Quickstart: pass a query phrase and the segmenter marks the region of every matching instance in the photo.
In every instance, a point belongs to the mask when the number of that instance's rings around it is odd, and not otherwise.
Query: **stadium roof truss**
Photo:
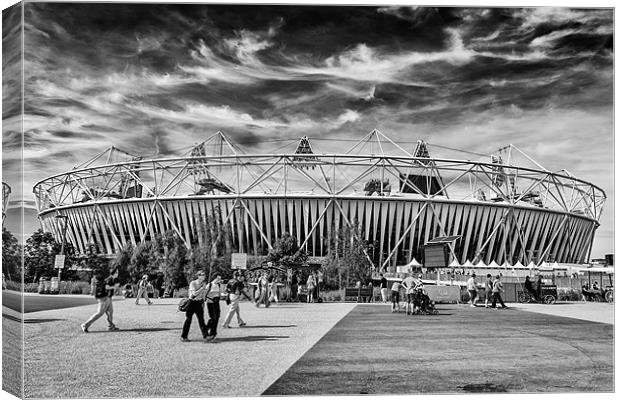
[[[301,138],[294,153],[280,154],[246,154],[220,131],[181,156],[165,158],[145,158],[112,148],[70,171],[50,177],[37,183],[33,189],[40,217],[85,207],[92,211],[70,216],[70,224],[90,226],[90,232],[68,230],[73,243],[101,241],[110,253],[117,251],[127,240],[133,243],[145,241],[159,228],[173,229],[189,248],[197,221],[186,221],[164,203],[172,199],[207,199],[227,201],[228,206],[222,211],[222,223],[242,219],[246,230],[251,225],[258,233],[257,238],[269,249],[278,226],[264,223],[270,210],[266,207],[257,212],[250,200],[259,198],[300,199],[322,199],[325,204],[317,209],[304,209],[306,213],[313,213],[313,223],[291,223],[289,227],[303,225],[305,231],[297,234],[301,247],[307,246],[315,230],[325,231],[324,224],[334,224],[325,217],[337,213],[336,223],[351,227],[355,222],[344,201],[368,198],[399,201],[414,199],[421,204],[406,224],[399,216],[395,225],[381,228],[401,232],[393,238],[380,262],[382,268],[392,264],[395,253],[411,235],[406,234],[424,222],[417,219],[433,214],[438,226],[437,233],[442,236],[458,233],[438,208],[444,202],[456,202],[472,205],[495,205],[502,211],[482,217],[489,218],[486,236],[477,239],[475,258],[483,257],[499,236],[514,232],[518,233],[499,244],[507,255],[517,247],[525,249],[530,229],[548,229],[530,225],[515,213],[515,208],[542,210],[565,215],[549,235],[557,235],[564,229],[576,230],[568,241],[585,239],[577,236],[589,235],[568,224],[570,215],[590,220],[597,226],[606,197],[601,189],[577,178],[567,171],[550,172],[513,145],[500,150],[508,157],[505,164],[500,157],[493,157],[490,162],[437,158],[431,158],[425,143],[419,141],[414,152],[409,152],[377,130],[374,130],[342,154],[320,154],[313,152],[308,137]],[[107,204],[123,204],[138,214],[139,223],[132,222],[121,212],[114,215],[102,208]],[[533,168],[509,165],[517,153],[534,163]],[[551,248],[552,239],[548,246],[538,249],[540,263],[551,252],[560,250]],[[114,233],[97,241],[97,223]],[[136,237],[119,231],[132,224],[141,233]],[[51,222],[43,226],[59,235],[59,227]],[[290,214],[286,218],[308,219],[308,215]],[[533,257],[521,254],[519,258],[528,263]],[[374,237],[366,223],[366,238]]]

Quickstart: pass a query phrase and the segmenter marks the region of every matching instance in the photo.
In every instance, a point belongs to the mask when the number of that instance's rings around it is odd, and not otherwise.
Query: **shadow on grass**
[[[290,337],[288,336],[275,336],[259,335],[254,336],[234,337],[227,337],[221,338],[219,337],[216,339],[216,343],[221,342],[250,342],[271,341],[276,341],[279,339],[285,339]]]

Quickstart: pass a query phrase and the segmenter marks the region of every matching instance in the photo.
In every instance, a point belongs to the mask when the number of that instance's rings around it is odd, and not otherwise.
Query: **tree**
[[[198,243],[193,243],[190,261],[186,269],[186,276],[188,281],[193,279],[196,273],[200,270],[204,270],[209,278],[218,274],[225,278],[232,277],[231,261],[232,245],[230,223],[221,224],[222,216],[221,209],[217,206],[214,211],[214,215],[209,214],[203,217],[198,220],[198,232],[199,238]]]
[[[339,282],[338,286],[341,286],[343,279],[345,285],[349,286],[358,281],[365,282],[370,279],[370,263],[367,256],[366,250],[368,247],[368,241],[361,239],[359,232],[359,228],[357,225],[352,227],[344,227],[339,230],[337,235],[331,235],[330,249],[324,265],[324,280],[327,286],[333,287],[336,281]]]
[[[21,281],[21,274],[22,246],[18,244],[18,240],[14,237],[10,231],[3,227],[2,230],[2,271],[7,280],[16,281]]]
[[[130,280],[135,283],[135,282],[139,281],[144,274],[149,274],[157,269],[157,265],[156,260],[158,256],[156,245],[152,242],[143,242],[136,246],[131,257],[128,267],[128,272]],[[156,265],[153,265],[154,261]]]
[[[100,276],[107,277],[109,270],[109,260],[99,254],[99,250],[97,244],[88,244],[85,253],[85,258],[83,262],[84,267],[92,270],[92,274],[95,276]]]
[[[116,256],[112,264],[113,267],[118,269],[119,272],[118,277],[119,282],[124,283],[129,282],[131,278],[129,271],[129,267],[134,250],[132,243],[127,243],[119,252]]]
[[[158,247],[158,251],[162,256],[161,266],[163,270],[164,282],[171,285],[175,289],[182,287],[187,286],[188,282],[185,276],[185,272],[188,262],[187,249],[184,243],[174,231],[169,230],[157,241]]]
[[[287,268],[293,268],[298,267],[307,261],[308,256],[305,250],[299,248],[296,237],[292,236],[287,232],[277,239],[273,247],[267,256],[267,261],[269,261]]]
[[[54,268],[55,255],[60,254],[61,244],[57,242],[51,233],[39,229],[26,240],[24,248],[24,282],[35,282],[42,276],[54,276],[58,273]],[[71,264],[75,252],[73,247],[70,243],[66,243],[64,248],[68,261],[66,264]]]

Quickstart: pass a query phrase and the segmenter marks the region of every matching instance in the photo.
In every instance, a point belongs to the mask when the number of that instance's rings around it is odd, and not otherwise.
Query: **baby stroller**
[[[415,314],[437,315],[438,311],[435,307],[435,302],[431,300],[427,294],[422,288],[418,288],[415,292],[414,300]]]

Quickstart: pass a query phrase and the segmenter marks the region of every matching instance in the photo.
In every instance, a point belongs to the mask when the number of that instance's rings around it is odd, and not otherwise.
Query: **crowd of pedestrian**
[[[200,270],[189,284],[188,293],[188,303],[185,311],[185,317],[181,333],[181,342],[191,341],[188,337],[194,317],[197,321],[203,340],[209,342],[215,342],[221,315],[221,301],[225,299],[228,309],[222,327],[228,329],[235,316],[239,327],[247,326],[241,316],[240,301],[244,298],[258,306],[263,305],[268,308],[271,303],[280,301],[279,287],[283,276],[269,274],[268,270],[260,270],[248,274],[254,277],[254,285],[246,283],[246,275],[236,270],[232,278],[224,285],[221,274],[217,274],[208,282],[206,271]],[[89,333],[89,327],[103,315],[107,316],[108,330],[118,330],[113,320],[113,310],[112,297],[118,285],[118,269],[110,270],[107,277],[101,273],[96,274],[91,281],[91,291],[97,301],[97,311],[80,327],[84,333]],[[135,304],[140,306],[140,300],[144,299],[149,306],[153,303],[151,297],[163,297],[165,292],[163,278],[160,274],[153,283],[145,273],[135,286],[128,284],[122,293],[127,297],[135,296]],[[318,295],[318,288],[321,281],[319,273],[311,272],[306,282],[307,294],[306,302],[314,302]],[[294,271],[288,281],[290,289],[289,301],[298,301],[303,283],[299,271]],[[252,285],[256,287],[252,296],[247,292]],[[209,319],[205,323],[205,309]]]

